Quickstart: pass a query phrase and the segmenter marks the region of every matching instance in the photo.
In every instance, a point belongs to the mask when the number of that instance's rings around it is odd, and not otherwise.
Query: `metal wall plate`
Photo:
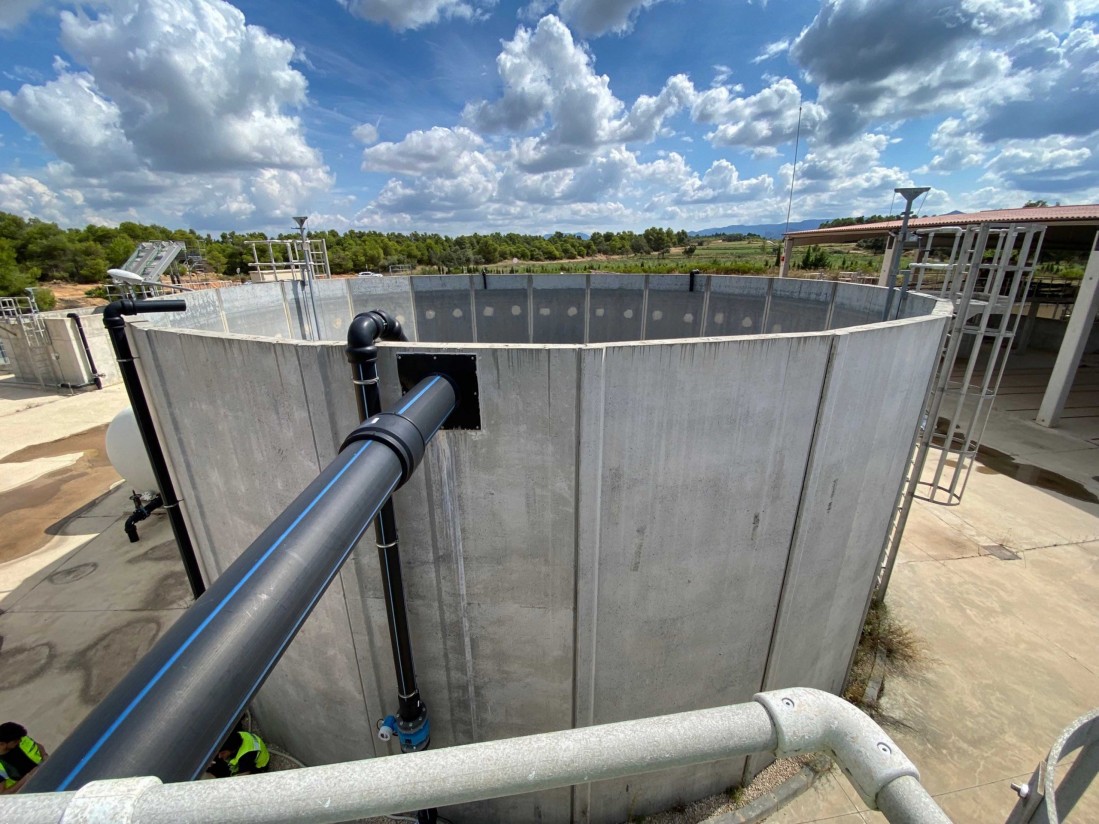
[[[458,405],[440,428],[444,430],[481,430],[481,422],[478,391],[476,354],[435,354],[406,352],[396,354],[398,378],[403,392],[407,392],[420,381],[434,374],[442,374],[451,379],[458,389]]]

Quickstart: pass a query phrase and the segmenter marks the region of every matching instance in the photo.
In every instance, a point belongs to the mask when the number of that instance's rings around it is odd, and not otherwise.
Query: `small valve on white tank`
[[[393,715],[389,715],[378,722],[378,738],[383,741],[388,741],[392,738],[397,726],[397,720]]]

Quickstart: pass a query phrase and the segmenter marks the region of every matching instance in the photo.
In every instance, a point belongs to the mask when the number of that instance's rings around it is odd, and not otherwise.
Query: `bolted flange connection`
[[[877,798],[882,789],[897,779],[906,776],[919,779],[918,770],[879,725],[848,702],[830,693],[808,688],[794,688],[757,694],[754,699],[766,709],[776,729],[778,741],[775,756],[782,757],[825,751],[832,754],[870,809],[878,809]]]

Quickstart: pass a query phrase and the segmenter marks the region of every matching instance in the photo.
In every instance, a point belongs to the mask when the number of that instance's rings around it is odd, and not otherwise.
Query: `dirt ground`
[[[0,459],[0,465],[80,453],[80,457],[72,464],[49,472],[35,479],[0,494],[0,564],[30,554],[48,543],[52,536],[58,534],[68,520],[78,515],[121,479],[107,459],[105,444],[106,424],[48,443],[25,448]]]

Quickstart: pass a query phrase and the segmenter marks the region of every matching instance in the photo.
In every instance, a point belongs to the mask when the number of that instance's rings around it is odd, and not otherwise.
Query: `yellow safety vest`
[[[240,734],[242,741],[241,747],[233,758],[229,761],[230,775],[238,774],[240,759],[251,752],[257,752],[255,763],[257,769],[265,767],[269,762],[269,753],[265,743],[256,735],[241,731]]]
[[[28,736],[22,736],[17,747],[33,762],[37,765],[42,762],[42,756],[40,748],[35,741]],[[12,787],[17,783],[17,779],[12,778],[8,773],[7,769],[7,765],[0,760],[0,777],[3,781],[5,789]]]

